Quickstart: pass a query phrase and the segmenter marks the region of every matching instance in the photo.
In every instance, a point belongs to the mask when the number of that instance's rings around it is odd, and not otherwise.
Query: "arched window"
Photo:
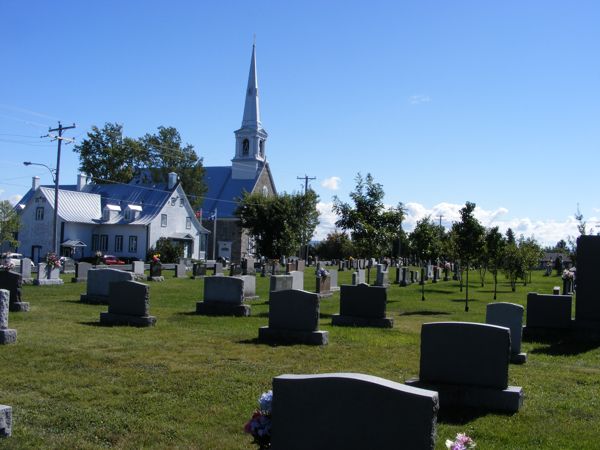
[[[261,157],[264,157],[264,140],[260,140],[259,145],[259,153]]]
[[[242,152],[242,156],[248,156],[249,154],[249,143],[248,139],[244,139],[243,144]]]
[[[265,198],[266,197],[269,195],[269,190],[267,186],[263,186],[262,189],[262,194]]]

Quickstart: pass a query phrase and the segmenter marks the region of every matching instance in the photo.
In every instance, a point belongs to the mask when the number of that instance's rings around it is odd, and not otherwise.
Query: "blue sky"
[[[333,194],[346,200],[357,172],[370,173],[384,186],[387,204],[406,203],[409,211],[407,229],[423,214],[444,215],[443,222],[448,227],[466,200],[478,204],[478,216],[485,225],[509,226],[546,244],[577,233],[573,217],[578,205],[590,225],[600,224],[599,166],[600,127],[600,3],[592,1],[545,1],[261,2],[136,2],[20,1],[0,4],[0,49],[3,59],[0,89],[0,163],[4,170],[0,182],[0,198],[15,200],[26,192],[34,174],[50,184],[50,174],[43,168],[23,167],[22,161],[31,160],[55,167],[56,145],[38,137],[60,121],[78,126],[66,134],[82,141],[92,125],[121,122],[127,136],[138,137],[163,125],[177,127],[185,142],[192,143],[206,165],[227,165],[234,154],[234,130],[240,126],[253,37],[256,33],[262,123],[269,134],[266,151],[279,191],[300,191],[304,174],[318,178],[311,184],[321,197],[322,222],[317,238],[331,228],[334,218],[329,210]],[[70,146],[65,146],[61,166],[61,182],[75,183],[78,161]]]

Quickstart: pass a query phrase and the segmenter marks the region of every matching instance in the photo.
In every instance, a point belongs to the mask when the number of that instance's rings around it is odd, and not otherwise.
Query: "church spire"
[[[249,128],[258,129],[262,128],[260,117],[258,86],[256,66],[256,55],[255,42],[253,46],[248,81],[245,100],[245,104],[242,123],[242,128]]]

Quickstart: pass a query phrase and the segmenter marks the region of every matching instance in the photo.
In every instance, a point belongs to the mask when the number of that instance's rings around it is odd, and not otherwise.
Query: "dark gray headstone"
[[[413,450],[434,449],[435,445],[438,405],[438,396],[436,392],[411,387],[377,377],[367,375],[347,373],[333,373],[314,375],[281,375],[273,379],[273,400],[272,445],[274,449],[297,450],[328,450],[333,449],[356,450],[375,449],[382,450],[403,448]]]
[[[314,293],[289,289],[291,290],[274,291],[270,292],[269,309],[269,326],[259,328],[259,340],[266,342],[301,343],[315,345],[323,345],[328,343],[328,332],[318,330],[319,318],[319,296]]]
[[[511,362],[518,363],[522,363],[526,362],[526,354],[521,352],[522,329],[524,308],[520,305],[511,303],[498,302],[500,303],[488,303],[486,310],[486,324],[502,326],[510,329],[511,335]]]
[[[582,235],[577,240],[577,248],[576,295],[575,312],[576,322],[578,326],[582,326],[600,328],[600,236]]]
[[[156,318],[149,315],[149,289],[147,285],[134,281],[119,281],[110,283],[109,294],[109,304],[108,313],[100,313],[100,323],[106,325],[122,325],[145,326],[153,326],[156,322]]]
[[[202,302],[197,302],[196,309],[196,313],[204,315],[225,315],[246,316],[250,315],[250,306],[243,304],[244,296],[244,277],[235,277],[213,276],[204,278],[204,298]]]
[[[340,295],[340,314],[333,315],[332,320],[333,325],[386,327],[390,328],[393,327],[393,319],[386,317],[387,291],[385,287],[374,286],[370,286],[366,284],[360,284],[356,286],[350,285],[342,285]]]
[[[29,303],[22,301],[21,297],[22,279],[21,275],[15,272],[2,270],[0,273],[0,289],[4,289],[10,292],[9,310],[13,312],[29,311]]]
[[[116,269],[106,268],[100,269],[90,269],[88,272],[87,293],[80,296],[80,301],[85,303],[100,304],[109,304],[109,291],[111,283],[121,281],[133,281],[134,277],[133,273]]]
[[[528,293],[527,298],[527,304],[526,327],[528,333],[532,333],[532,329],[538,328],[543,329],[569,329],[572,325],[571,315],[572,305],[572,297],[569,295],[548,295],[533,293]]]
[[[198,262],[193,264],[193,278],[206,276],[206,264],[204,263]]]
[[[10,437],[12,433],[12,407],[5,405],[0,405],[0,437]]]
[[[408,384],[438,391],[442,408],[452,405],[475,407],[491,410],[510,412],[517,412],[523,401],[523,393],[521,388],[516,386],[508,386],[508,372],[510,353],[510,330],[505,327],[478,323],[458,322],[423,323],[421,333],[420,379],[407,381]]]

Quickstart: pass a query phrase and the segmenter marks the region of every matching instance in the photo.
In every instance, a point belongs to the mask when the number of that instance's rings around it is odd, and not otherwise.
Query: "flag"
[[[196,210],[195,215],[198,220],[202,220],[202,209],[201,209],[197,211]]]

